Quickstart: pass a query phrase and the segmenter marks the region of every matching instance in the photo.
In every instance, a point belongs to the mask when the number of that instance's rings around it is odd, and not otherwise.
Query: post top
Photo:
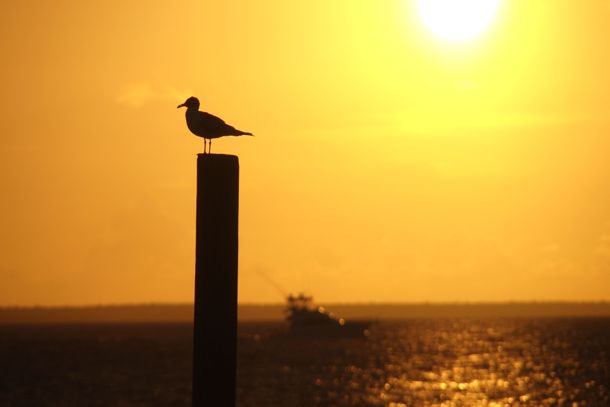
[[[228,159],[229,157],[238,158],[236,155],[230,154],[222,154],[202,153],[198,153],[196,158],[206,158],[212,160],[216,159],[220,160],[224,159]]]
[[[224,168],[234,167],[237,168],[239,167],[239,159],[237,155],[219,154],[201,153],[197,155],[197,160],[198,166],[202,166],[208,168],[212,167],[217,168],[223,167]]]
[[[199,153],[198,155],[197,153],[197,159],[198,161],[209,162],[221,162],[238,161],[238,156],[234,155],[224,154]]]

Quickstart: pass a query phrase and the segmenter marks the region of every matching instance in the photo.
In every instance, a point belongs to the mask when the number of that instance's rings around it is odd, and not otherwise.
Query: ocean
[[[566,406],[610,406],[610,318],[490,319],[421,319],[377,322],[371,329],[370,337],[343,339],[294,339],[282,335],[283,327],[280,323],[242,323],[239,327],[237,387],[237,405],[262,407],[285,406]],[[0,325],[0,406],[190,406],[191,381],[192,330],[190,323],[154,324]]]

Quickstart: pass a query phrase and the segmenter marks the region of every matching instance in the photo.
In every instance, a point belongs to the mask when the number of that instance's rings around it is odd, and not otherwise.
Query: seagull
[[[220,118],[206,112],[199,111],[200,103],[196,97],[192,96],[176,108],[187,107],[186,114],[185,113],[187,126],[192,133],[200,137],[204,138],[204,155],[206,152],[206,142],[209,141],[209,147],[207,153],[211,153],[211,143],[212,139],[227,136],[253,136],[252,133],[239,130],[227,124]]]

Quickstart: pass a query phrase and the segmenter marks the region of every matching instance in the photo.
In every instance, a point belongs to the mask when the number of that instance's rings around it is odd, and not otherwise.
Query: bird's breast
[[[204,137],[206,136],[206,132],[204,128],[201,123],[201,121],[199,117],[198,112],[194,112],[187,110],[186,115],[186,120],[187,126],[192,133],[199,136]]]

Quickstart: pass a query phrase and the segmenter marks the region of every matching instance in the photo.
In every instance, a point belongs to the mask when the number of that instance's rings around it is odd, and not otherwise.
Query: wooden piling
[[[237,156],[214,154],[199,154],[197,161],[197,191],[195,293],[192,401],[192,407],[235,407],[236,369],[238,244],[239,161]]]

